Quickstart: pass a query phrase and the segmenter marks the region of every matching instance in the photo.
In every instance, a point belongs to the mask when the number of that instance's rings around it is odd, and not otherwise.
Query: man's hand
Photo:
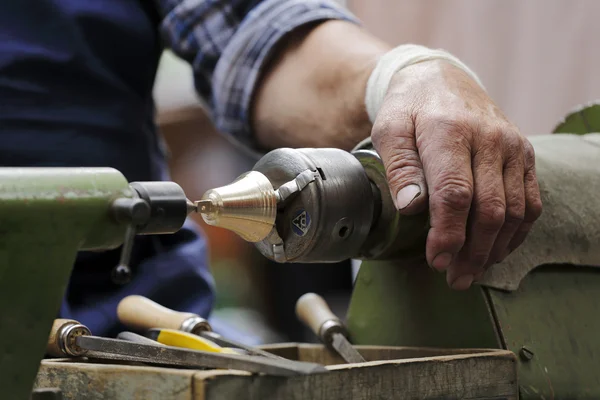
[[[399,210],[408,214],[417,212],[429,207],[431,228],[427,236],[426,257],[429,265],[440,271],[447,270],[447,281],[452,288],[461,290],[469,287],[473,281],[479,279],[487,267],[502,260],[523,242],[533,223],[540,216],[542,207],[535,171],[533,147],[505,117],[479,85],[460,69],[443,61],[428,61],[408,67],[398,72],[391,83],[372,130],[373,143],[384,161],[392,195]]]

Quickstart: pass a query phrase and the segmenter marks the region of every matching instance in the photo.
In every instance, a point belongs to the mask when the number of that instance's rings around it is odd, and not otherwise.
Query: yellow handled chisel
[[[222,336],[212,331],[212,327],[207,320],[193,313],[181,312],[176,311],[163,306],[145,297],[138,295],[131,295],[122,299],[118,305],[117,310],[117,314],[120,322],[129,328],[139,331],[145,331],[153,329],[167,329],[190,333],[209,340],[222,347],[240,349],[251,355],[258,355],[283,361],[287,359],[254,347],[252,347]]]

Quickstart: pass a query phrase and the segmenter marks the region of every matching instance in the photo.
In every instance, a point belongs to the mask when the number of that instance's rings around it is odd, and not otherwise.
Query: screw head
[[[523,361],[529,361],[533,358],[534,354],[532,350],[525,346],[524,346],[520,349],[519,354],[520,356]]]

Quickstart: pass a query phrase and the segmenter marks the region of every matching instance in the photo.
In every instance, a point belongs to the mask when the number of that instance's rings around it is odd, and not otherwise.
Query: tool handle
[[[63,339],[61,337],[61,333],[64,327],[68,325],[77,325],[81,324],[77,321],[68,319],[55,319],[50,332],[47,344],[46,350],[46,354],[50,355],[54,357],[63,357],[67,356],[62,349],[61,342]]]
[[[201,320],[210,328],[207,322],[196,314],[175,311],[161,305],[145,297],[137,295],[130,295],[121,300],[117,308],[117,314],[120,321],[129,328],[141,331],[156,328],[160,328],[180,330],[184,330],[184,322],[194,320]]]
[[[324,299],[316,293],[306,293],[297,300],[296,307],[296,313],[299,319],[315,333],[323,342],[328,343],[330,340],[330,333],[337,332],[343,333],[345,330],[343,325],[339,318],[333,313]]]

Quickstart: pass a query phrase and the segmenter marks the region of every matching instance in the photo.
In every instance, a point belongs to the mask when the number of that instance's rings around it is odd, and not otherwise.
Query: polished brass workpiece
[[[228,229],[236,233],[245,240],[251,242],[258,242],[266,238],[274,227],[277,208],[277,195],[269,179],[261,173],[256,171],[251,171],[242,175],[229,185],[207,191],[200,201],[196,203],[198,210],[207,224]]]

